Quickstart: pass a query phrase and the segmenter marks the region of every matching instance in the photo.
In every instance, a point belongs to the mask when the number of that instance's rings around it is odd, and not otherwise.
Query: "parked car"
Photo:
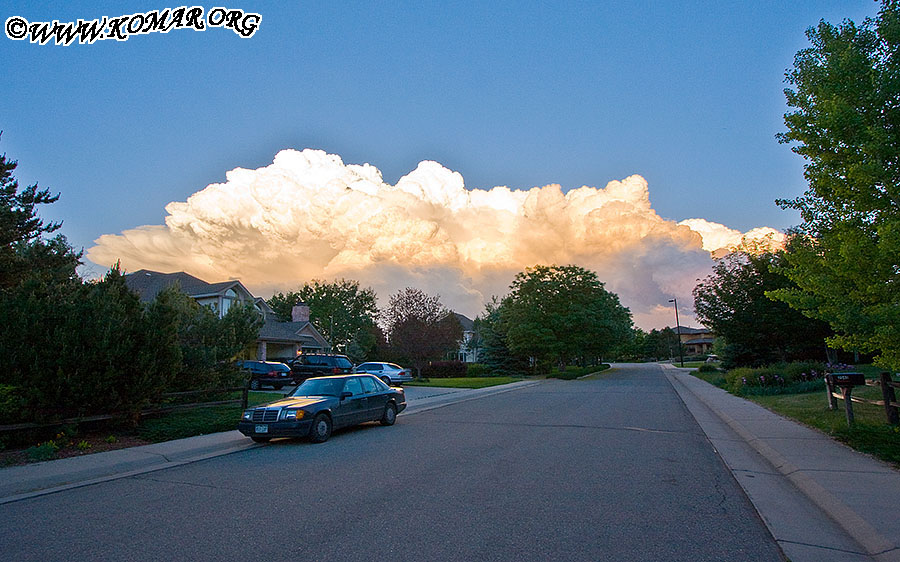
[[[367,362],[359,365],[353,371],[357,373],[366,373],[371,374],[379,378],[388,385],[397,384],[412,381],[411,369],[405,369],[394,363],[374,362]]]
[[[296,382],[301,382],[308,378],[352,373],[353,366],[350,360],[344,355],[320,354],[301,354],[289,363],[293,377]]]
[[[238,426],[239,431],[256,442],[266,442],[275,437],[308,437],[314,444],[327,441],[334,429],[377,420],[383,425],[389,426],[395,423],[397,414],[407,407],[403,389],[390,387],[374,376],[363,374],[346,375],[309,378],[283,399],[244,411]]]
[[[269,385],[278,390],[287,385],[294,384],[294,379],[290,367],[281,362],[259,361],[247,361],[238,361],[238,367],[249,372],[251,377],[249,386],[251,390],[256,390],[260,389],[262,385]]]

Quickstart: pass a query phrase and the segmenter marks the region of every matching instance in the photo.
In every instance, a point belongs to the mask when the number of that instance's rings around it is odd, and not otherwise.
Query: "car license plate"
[[[258,433],[268,433],[268,426],[263,424],[264,425],[256,425],[255,428],[255,432]]]

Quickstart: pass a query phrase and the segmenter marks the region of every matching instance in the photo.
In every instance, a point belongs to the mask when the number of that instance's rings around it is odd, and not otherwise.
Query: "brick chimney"
[[[292,308],[291,318],[292,322],[309,322],[310,315],[310,311],[309,306],[304,303],[299,303]]]

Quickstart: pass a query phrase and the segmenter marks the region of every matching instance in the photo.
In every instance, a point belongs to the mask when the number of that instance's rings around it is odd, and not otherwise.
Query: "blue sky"
[[[262,13],[260,30],[247,40],[226,29],[177,30],[85,45],[37,45],[0,36],[0,56],[5,63],[0,109],[0,151],[19,161],[18,176],[22,183],[37,182],[63,194],[59,202],[41,211],[43,217],[64,221],[63,232],[76,247],[90,247],[97,237],[148,224],[163,224],[166,203],[183,200],[211,183],[224,181],[227,169],[265,167],[282,148],[316,148],[340,155],[345,163],[372,163],[392,184],[423,160],[434,160],[463,175],[469,189],[505,185],[518,190],[557,182],[566,190],[584,185],[600,187],[635,173],[647,179],[652,206],[663,218],[678,220],[700,217],[743,231],[762,225],[783,229],[797,222],[796,214],[778,209],[773,200],[803,192],[802,161],[774,138],[783,128],[785,73],[796,51],[808,45],[803,31],[823,19],[833,22],[876,15],[878,5],[872,1],[798,1],[788,2],[470,2],[357,3],[353,2],[234,2],[227,7]],[[160,2],[4,2],[0,17],[20,16],[30,21],[73,21],[177,7]]]

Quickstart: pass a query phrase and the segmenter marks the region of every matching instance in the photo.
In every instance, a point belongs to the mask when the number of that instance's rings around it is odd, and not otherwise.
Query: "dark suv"
[[[300,354],[296,359],[292,360],[289,364],[294,380],[299,383],[308,378],[315,377],[345,374],[353,372],[353,365],[349,359],[344,355],[308,354]]]
[[[250,373],[250,389],[257,390],[263,385],[270,385],[278,390],[284,386],[294,384],[292,373],[290,368],[283,363],[277,362],[245,360],[247,361],[238,361],[238,367]]]

